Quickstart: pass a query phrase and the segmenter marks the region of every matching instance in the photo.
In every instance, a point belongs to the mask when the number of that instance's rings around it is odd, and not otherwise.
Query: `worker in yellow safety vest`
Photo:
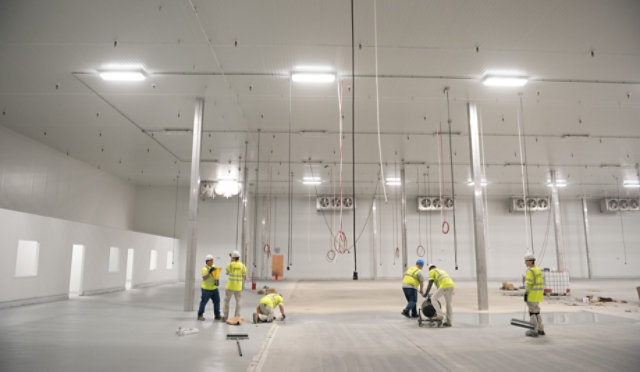
[[[454,282],[444,270],[438,268],[434,265],[429,266],[429,283],[424,296],[427,297],[434,282],[437,289],[431,298],[432,304],[436,311],[435,319],[440,320],[444,319],[444,318],[439,300],[440,297],[444,297],[446,304],[446,319],[442,325],[448,327],[452,326],[453,311],[452,310],[452,296],[454,292],[455,286]]]
[[[225,320],[229,318],[229,306],[232,295],[235,299],[235,317],[239,317],[241,307],[242,299],[243,279],[246,278],[247,270],[245,265],[240,260],[240,253],[234,250],[231,254],[231,262],[226,267],[225,271],[228,276],[228,280],[226,286],[224,306],[224,318]]]
[[[544,292],[543,283],[543,276],[541,270],[535,266],[535,255],[527,254],[524,259],[527,270],[525,276],[525,292],[524,299],[529,310],[530,319],[533,329],[526,332],[526,335],[530,337],[538,337],[538,335],[545,335],[539,304],[543,301]]]
[[[214,319],[217,320],[223,319],[220,315],[220,298],[218,289],[219,281],[219,277],[221,269],[213,266],[214,258],[212,255],[207,255],[205,259],[206,266],[202,268],[201,274],[202,272],[201,301],[199,307],[197,320],[205,321],[204,314],[206,305],[211,298],[214,306]]]
[[[411,317],[418,317],[417,308],[417,303],[418,285],[419,287],[419,291],[422,295],[424,280],[423,275],[421,270],[424,266],[424,262],[422,259],[418,259],[415,266],[408,269],[405,274],[402,281],[402,288],[408,303],[406,307],[402,310],[401,314],[408,318]]]
[[[272,293],[266,295],[262,297],[257,308],[256,309],[256,313],[253,314],[253,323],[268,322],[272,322],[274,318],[274,310],[276,306],[278,306],[281,314],[281,320],[284,320],[286,317],[284,311],[284,307],[283,298],[281,294],[277,293]]]

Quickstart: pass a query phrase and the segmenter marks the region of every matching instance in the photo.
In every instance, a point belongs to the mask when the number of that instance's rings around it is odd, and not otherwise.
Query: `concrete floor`
[[[464,371],[569,371],[637,371],[640,364],[640,304],[635,289],[640,280],[572,281],[573,296],[544,299],[542,310],[548,336],[535,339],[524,337],[524,329],[508,325],[510,318],[522,318],[524,306],[520,296],[505,296],[497,289],[500,283],[490,283],[490,312],[476,311],[475,282],[458,282],[454,302],[454,327],[445,329],[418,327],[417,322],[402,317],[399,313],[405,301],[397,281],[326,281],[279,282],[272,285],[285,294],[286,322],[270,324],[231,326],[214,321],[197,322],[194,314],[182,312],[182,287],[178,285],[163,286],[0,310],[0,371],[198,371],[390,371],[395,370]],[[260,295],[245,290],[242,316],[249,320]],[[581,299],[587,293],[628,301],[624,303],[584,304]],[[240,358],[235,342],[225,340],[227,333],[247,333],[251,339],[240,341],[244,356]],[[178,326],[200,328],[200,334],[179,337],[175,333]],[[209,304],[206,316],[212,319],[212,310]]]

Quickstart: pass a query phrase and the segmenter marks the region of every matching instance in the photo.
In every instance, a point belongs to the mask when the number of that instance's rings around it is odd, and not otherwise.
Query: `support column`
[[[588,273],[588,277],[590,280],[592,276],[591,269],[590,249],[589,244],[589,230],[588,213],[587,200],[583,196],[582,201],[583,220],[584,228],[585,243],[586,251],[587,265]]]
[[[401,166],[401,193],[402,191],[401,200],[401,211],[402,245],[402,274],[404,274],[408,268],[407,249],[407,242],[406,219],[406,189],[405,168],[405,164],[403,159]]]
[[[562,272],[565,271],[564,254],[564,242],[562,228],[561,214],[557,183],[557,175],[555,170],[551,170],[551,192],[553,208],[554,217],[555,237],[556,246],[557,266],[557,270]]]
[[[245,266],[249,265],[248,264],[248,246],[246,237],[247,221],[247,211],[249,194],[248,189],[248,170],[247,166],[248,146],[248,141],[245,141],[244,166],[243,164],[243,180],[242,193],[240,197],[242,198],[242,221],[241,244],[241,248],[242,256]]]
[[[372,225],[373,229],[373,236],[372,253],[371,252],[373,268],[372,266],[373,280],[377,279],[377,259],[376,255],[378,239],[377,241],[377,200],[374,198],[372,209],[372,213],[373,223]]]
[[[484,222],[485,210],[483,200],[483,194],[482,179],[483,177],[481,164],[479,126],[477,108],[475,104],[467,103],[469,127],[470,150],[472,178],[474,182],[473,205],[473,224],[476,265],[477,287],[478,310],[488,310],[489,306],[488,301],[487,269],[486,256],[485,220]]]
[[[204,101],[201,97],[196,100],[194,118],[191,169],[190,186],[189,209],[187,229],[187,247],[185,275],[184,311],[194,311],[195,272],[197,243],[197,226],[198,200],[200,184],[200,176],[199,172],[200,164],[200,155],[202,131],[202,126],[204,110]]]

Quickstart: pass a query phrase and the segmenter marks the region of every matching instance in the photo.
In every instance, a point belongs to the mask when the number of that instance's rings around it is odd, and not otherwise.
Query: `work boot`
[[[206,320],[205,319],[203,316],[199,316],[197,319],[197,320],[202,321]]]
[[[538,333],[533,331],[534,330],[530,330],[526,331],[525,335],[529,337],[538,337]]]
[[[412,313],[411,318],[417,318],[420,316],[417,314],[413,314]]]
[[[543,331],[538,331],[538,335],[543,336],[544,336],[547,334]]]
[[[222,316],[218,315],[217,317],[216,315],[214,319],[217,320],[222,320],[223,319]]]
[[[445,322],[441,325],[444,327],[450,327],[453,325],[449,324],[451,323]]]
[[[255,324],[259,323],[258,315],[257,313],[253,313],[253,324]]]
[[[408,318],[410,318],[410,315],[408,311],[404,310],[400,313],[404,316]]]

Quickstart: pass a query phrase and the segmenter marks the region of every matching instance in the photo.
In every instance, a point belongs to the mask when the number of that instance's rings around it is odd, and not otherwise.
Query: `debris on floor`
[[[502,282],[502,286],[499,288],[502,290],[508,290],[513,291],[521,289],[517,287],[511,283],[506,282]]]
[[[199,329],[197,328],[183,328],[179,326],[176,332],[177,335],[180,336],[195,334],[197,334],[199,333]]]
[[[240,325],[243,323],[244,319],[243,317],[231,317],[226,320],[226,323],[230,325]]]
[[[269,286],[264,286],[263,288],[257,291],[257,294],[264,295],[264,294],[268,294],[277,293],[277,291],[273,288],[267,287]]]

